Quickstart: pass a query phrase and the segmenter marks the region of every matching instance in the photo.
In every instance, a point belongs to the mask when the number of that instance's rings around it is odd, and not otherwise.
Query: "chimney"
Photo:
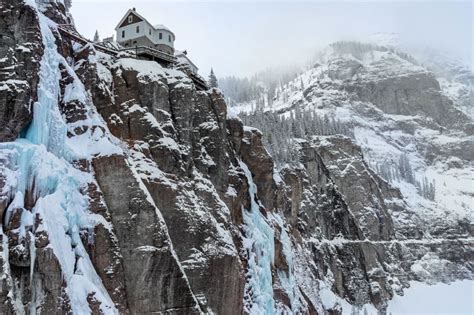
[[[132,10],[135,11],[136,11],[136,8],[134,6]]]

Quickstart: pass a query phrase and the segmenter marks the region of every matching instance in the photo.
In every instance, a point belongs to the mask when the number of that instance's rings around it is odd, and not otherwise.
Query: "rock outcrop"
[[[17,138],[22,130],[30,123],[33,113],[33,105],[37,98],[37,87],[39,79],[38,75],[43,49],[40,30],[34,9],[22,2],[12,1],[3,1],[0,11],[0,51],[0,124],[2,128],[0,132],[0,141],[12,141]]]

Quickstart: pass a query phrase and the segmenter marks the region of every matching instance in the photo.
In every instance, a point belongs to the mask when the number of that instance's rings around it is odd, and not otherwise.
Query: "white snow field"
[[[404,296],[400,296],[396,295],[389,303],[387,314],[446,314],[474,314],[474,281],[470,280],[464,280],[449,284],[439,283],[435,285],[430,285],[420,282],[410,282],[410,288],[404,290]]]

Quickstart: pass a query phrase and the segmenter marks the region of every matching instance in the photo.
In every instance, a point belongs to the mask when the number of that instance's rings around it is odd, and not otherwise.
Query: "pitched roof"
[[[165,30],[169,32],[173,35],[174,38],[176,38],[176,36],[173,31],[172,31],[167,27],[165,25],[161,24],[152,25],[149,21],[138,13],[137,12],[137,11],[133,9],[129,9],[117,25],[115,29],[116,30],[120,28],[120,26],[125,20],[129,15],[131,13],[135,14],[138,17],[143,20],[147,23],[155,30]]]
[[[131,13],[132,13],[137,16],[151,25],[148,21],[135,10],[131,9],[129,9],[120,21],[115,28],[116,31],[129,15]]]

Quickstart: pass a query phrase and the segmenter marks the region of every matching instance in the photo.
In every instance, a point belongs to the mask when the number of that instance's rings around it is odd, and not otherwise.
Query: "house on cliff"
[[[202,90],[208,90],[207,82],[198,74],[198,68],[189,58],[186,51],[178,51],[174,49],[175,35],[169,28],[161,24],[153,25],[133,8],[128,10],[116,27],[116,42],[120,48],[118,50],[134,54],[136,58],[152,60],[156,61],[165,66],[174,65],[179,69],[185,71],[192,79],[198,88]],[[111,49],[111,41],[105,42],[101,45]]]
[[[174,47],[175,35],[169,28],[161,24],[153,25],[133,8],[133,9],[128,10],[115,29],[117,42],[121,45],[127,48],[136,47],[146,47],[153,48],[159,51],[167,54],[173,56],[175,51]]]

